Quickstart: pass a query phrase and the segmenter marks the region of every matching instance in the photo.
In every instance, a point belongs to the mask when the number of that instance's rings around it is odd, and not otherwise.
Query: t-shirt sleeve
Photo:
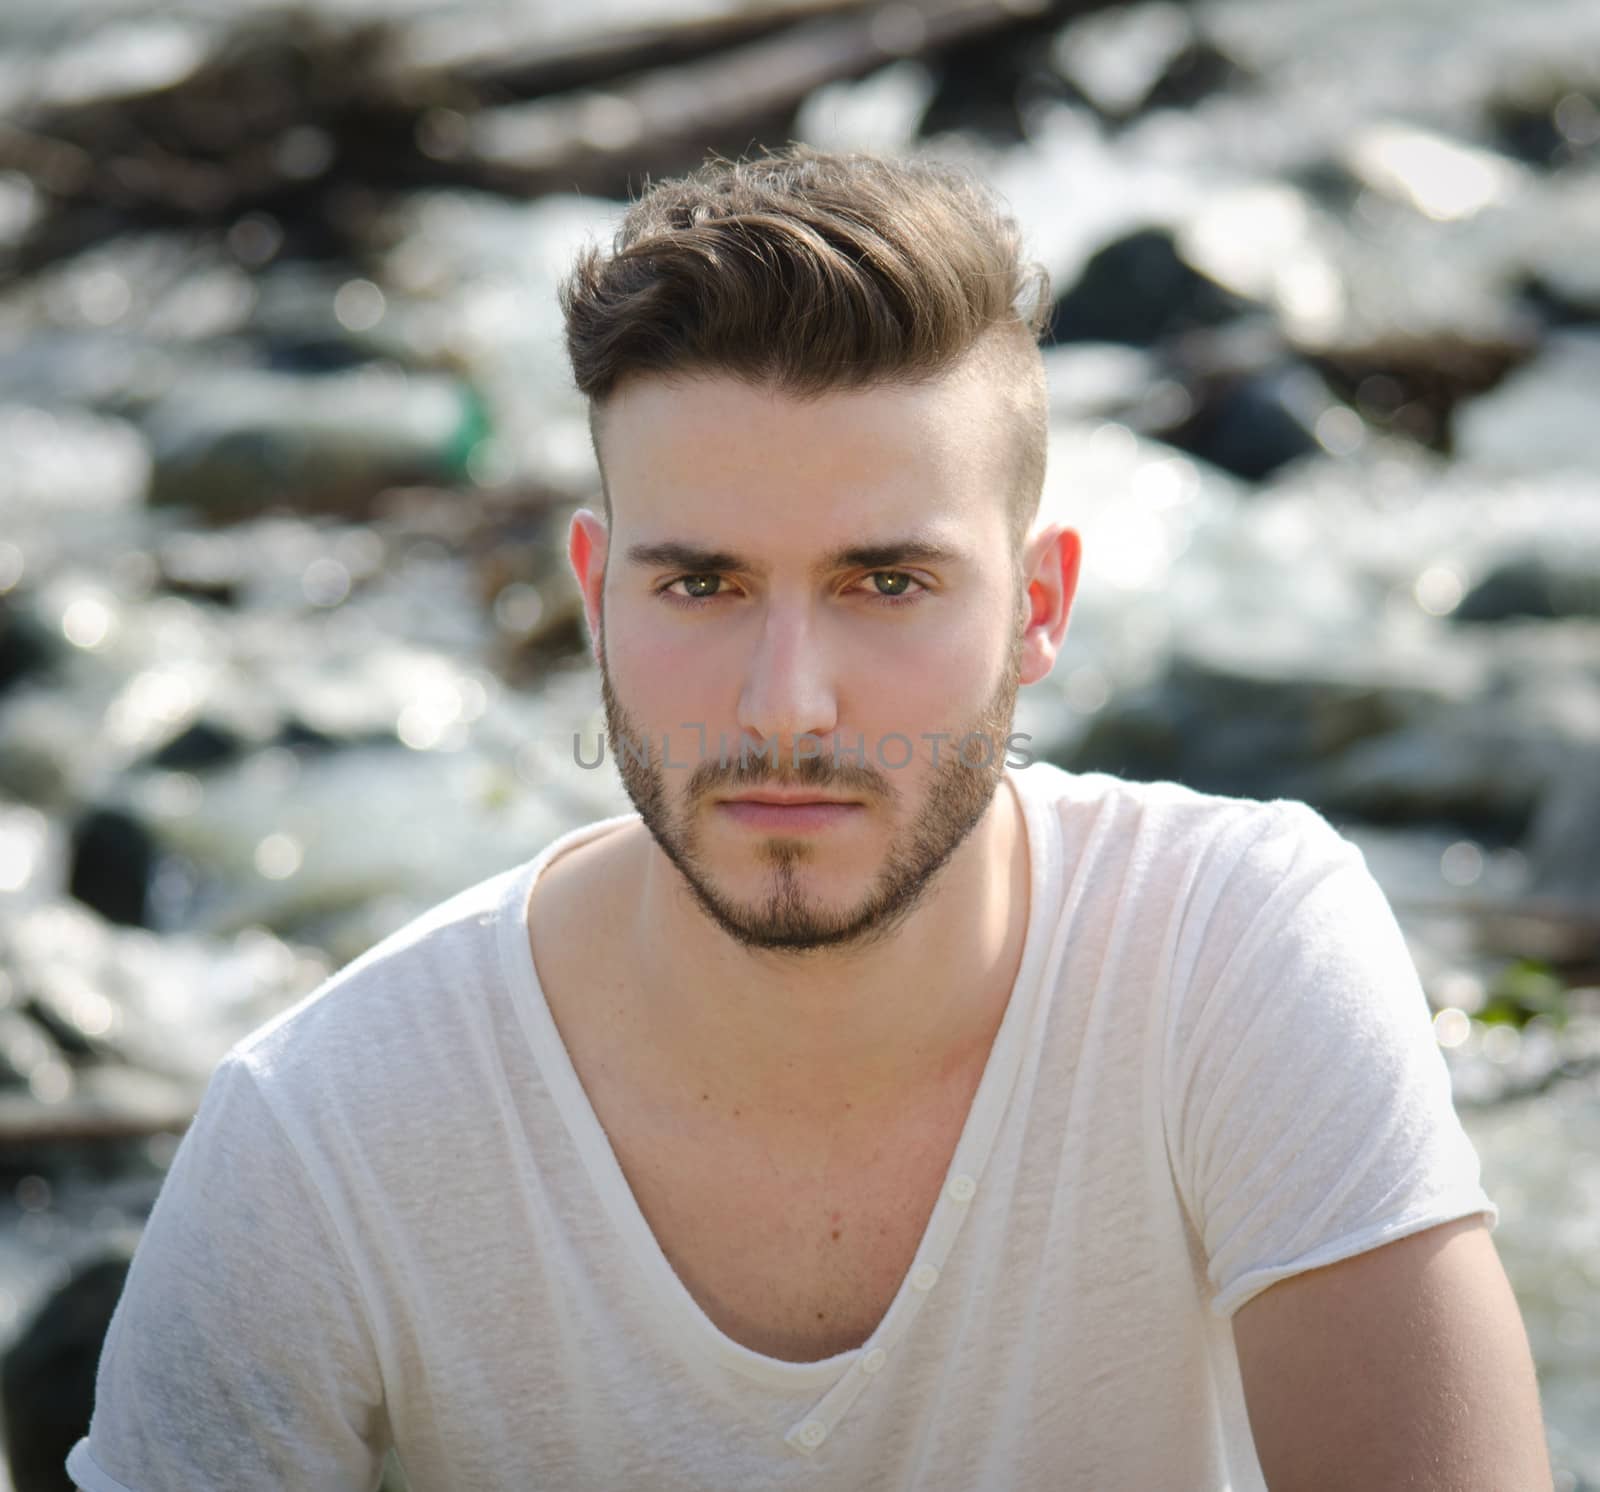
[[[1500,1214],[1481,1186],[1478,1156],[1454,1109],[1449,1074],[1434,1034],[1428,1005],[1396,918],[1358,848],[1303,803],[1271,804],[1217,889],[1189,910],[1197,931],[1189,978],[1178,994],[1166,1069],[1168,1135],[1177,1186],[1204,1246],[1214,1314],[1225,1319],[1272,1283],[1459,1217],[1482,1212],[1492,1230]]]
[[[378,1485],[389,1440],[380,1375],[362,1295],[327,1209],[244,1060],[231,1054],[217,1069],[177,1153],[143,1234],[101,1354],[92,1423],[67,1460],[67,1474],[87,1492],[191,1492],[198,1488],[262,1489],[305,1488],[369,1492]]]

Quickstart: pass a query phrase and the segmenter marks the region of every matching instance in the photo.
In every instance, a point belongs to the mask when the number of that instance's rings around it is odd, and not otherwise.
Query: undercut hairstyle
[[[609,252],[593,245],[581,253],[559,292],[576,386],[588,399],[596,445],[605,402],[625,379],[638,375],[726,373],[790,396],[808,397],[880,383],[922,383],[967,362],[1005,393],[1006,432],[1015,454],[1008,512],[1014,557],[1035,516],[1043,484],[1048,418],[1044,373],[1037,342],[1051,306],[1047,271],[1023,257],[1019,227],[990,191],[966,171],[930,161],[828,153],[794,146],[737,163],[715,158],[685,177],[656,183],[627,209]]]

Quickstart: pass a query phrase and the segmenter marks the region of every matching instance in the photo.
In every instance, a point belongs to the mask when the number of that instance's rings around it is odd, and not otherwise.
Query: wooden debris
[[[1053,7],[1031,0],[932,0],[924,5],[889,4],[808,22],[696,61],[651,70],[604,89],[585,89],[485,111],[471,122],[465,155],[482,167],[490,185],[503,192],[533,195],[552,190],[604,190],[620,175],[675,169],[709,149],[737,153],[786,126],[793,109],[813,90],[832,81],[861,76],[897,59],[927,55],[1037,16]]]

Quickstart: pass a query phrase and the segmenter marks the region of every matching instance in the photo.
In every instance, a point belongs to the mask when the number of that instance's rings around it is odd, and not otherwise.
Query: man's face
[[[801,401],[720,376],[630,381],[607,403],[601,439],[613,515],[605,549],[597,639],[611,752],[642,821],[713,921],[745,948],[793,950],[870,946],[900,925],[986,810],[1001,779],[1017,686],[1023,617],[1005,516],[1014,460],[997,399],[983,380],[959,373],[915,388],[882,386]],[[849,800],[829,813],[754,810],[728,800],[762,790]]]

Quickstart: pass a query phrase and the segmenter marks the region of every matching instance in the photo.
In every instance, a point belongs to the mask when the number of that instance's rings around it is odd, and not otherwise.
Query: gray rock
[[[1487,574],[1466,594],[1451,615],[1454,621],[1466,623],[1490,623],[1518,617],[1541,618],[1600,617],[1600,563],[1587,565],[1569,556],[1567,564],[1537,556],[1510,559]]]
[[[96,1371],[103,1342],[131,1263],[131,1254],[120,1252],[82,1262],[67,1282],[41,1305],[0,1360],[0,1405],[4,1416],[7,1459],[15,1492],[54,1492],[68,1486],[63,1464],[74,1443],[86,1433],[93,1408]]]
[[[1531,869],[1531,889],[1539,894],[1555,897],[1590,910],[1595,917],[1600,918],[1600,735],[1587,750],[1575,751],[1552,781],[1534,818],[1523,846]]]
[[[1538,356],[1495,389],[1462,407],[1456,419],[1456,448],[1461,458],[1498,471],[1528,472],[1574,467],[1593,472],[1600,460],[1600,332],[1572,330],[1552,333]]]
[[[483,411],[473,391],[455,379],[375,366],[349,373],[299,377],[259,371],[206,379],[163,397],[144,421],[154,460],[150,497],[153,504],[190,504],[218,517],[241,516],[266,506],[364,508],[380,492],[391,485],[460,479],[473,449],[487,432]]]

